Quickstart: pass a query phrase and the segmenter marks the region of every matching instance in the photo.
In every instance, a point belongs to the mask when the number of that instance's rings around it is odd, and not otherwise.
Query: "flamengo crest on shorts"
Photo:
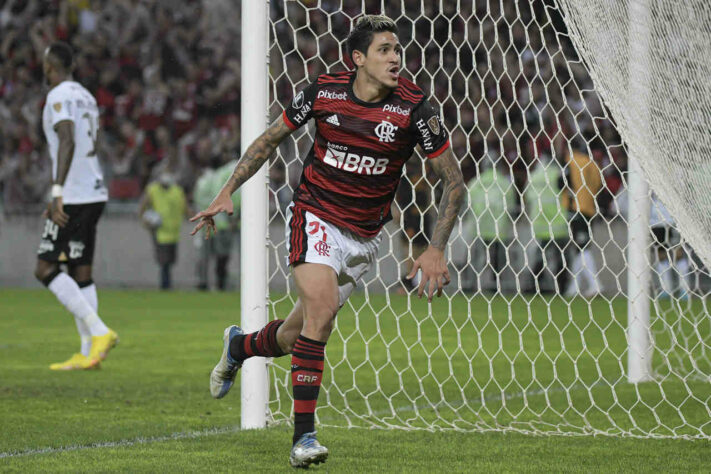
[[[312,213],[300,208],[298,204],[291,204],[287,211],[287,222],[286,237],[288,254],[287,259],[288,265],[296,265],[300,263],[315,263],[330,266],[336,273],[338,281],[340,304],[343,304],[364,274],[370,269],[376,259],[381,235],[371,238],[364,238],[324,221]]]

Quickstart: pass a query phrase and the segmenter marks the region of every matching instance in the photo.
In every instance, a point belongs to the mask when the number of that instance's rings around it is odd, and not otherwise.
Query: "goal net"
[[[711,437],[711,322],[706,304],[709,281],[704,264],[710,264],[709,141],[709,7],[697,0],[696,9],[650,0],[646,24],[634,26],[627,1],[538,0],[381,1],[342,0],[296,1],[272,0],[269,9],[269,114],[275,119],[293,96],[321,73],[347,70],[344,42],[354,19],[365,13],[387,15],[397,22],[403,47],[403,75],[415,81],[440,111],[470,192],[447,249],[453,279],[443,296],[430,304],[418,298],[405,278],[413,259],[425,248],[435,222],[441,186],[419,149],[407,163],[393,208],[394,220],[385,226],[377,263],[339,313],[326,352],[325,372],[316,414],[318,423],[329,426],[408,429],[501,430],[553,434],[597,434],[663,437]],[[302,160],[314,138],[313,125],[296,131],[269,162],[269,318],[285,318],[297,298],[286,264],[285,211],[300,178]],[[649,302],[650,381],[628,383],[628,252],[637,250],[651,277],[641,296]],[[288,422],[293,415],[288,357],[270,361],[268,422]],[[628,192],[628,161],[636,156],[651,186],[644,196],[650,207],[644,238],[628,248],[628,223],[634,220],[638,196]],[[635,54],[636,36],[641,34],[646,46]]]

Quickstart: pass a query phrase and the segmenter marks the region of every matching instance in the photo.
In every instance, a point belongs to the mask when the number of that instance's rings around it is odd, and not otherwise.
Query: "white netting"
[[[705,0],[676,1],[660,0],[617,0],[611,1],[559,0],[576,49],[585,61],[599,93],[615,118],[618,128],[631,154],[639,159],[652,186],[676,217],[681,231],[707,265],[711,265],[711,195],[708,191],[711,185],[711,85],[708,79],[711,75],[711,3]]]
[[[602,18],[602,8],[617,2],[585,2],[591,9],[580,12],[566,1],[566,18],[553,0],[476,0],[412,2],[343,0],[297,2],[281,0],[270,4],[270,114],[276,118],[294,94],[322,72],[345,70],[343,44],[354,18],[364,13],[384,13],[397,21],[404,50],[403,73],[430,94],[432,103],[439,106],[471,193],[449,245],[453,281],[444,297],[430,305],[409,294],[403,280],[413,256],[423,249],[434,224],[441,187],[418,150],[407,164],[393,210],[396,219],[384,228],[379,261],[338,315],[336,327],[327,345],[326,366],[317,412],[318,422],[327,425],[413,429],[507,430],[564,434],[587,433],[640,436],[711,437],[711,363],[711,323],[705,301],[710,279],[691,250],[677,236],[670,221],[662,220],[664,246],[648,249],[654,278],[651,330],[654,340],[654,381],[634,386],[626,381],[627,339],[626,257],[627,223],[625,200],[627,148],[621,141],[634,126],[612,101],[605,109],[586,65],[595,65],[587,53],[614,46],[588,42],[580,60],[565,28],[574,17]],[[270,162],[270,317],[285,318],[297,298],[285,264],[284,211],[300,178],[302,159],[313,141],[313,125],[296,131]],[[287,421],[293,413],[287,356],[271,364],[270,421]],[[703,140],[690,141],[681,133],[673,138],[674,152],[659,138],[639,149],[649,150],[648,159],[678,171],[697,161],[684,161]],[[659,193],[664,203],[676,191],[700,210],[709,196],[685,190],[704,182],[699,180]],[[653,117],[652,132],[675,131],[679,116]],[[595,218],[572,221],[569,208],[592,209]],[[581,252],[580,227],[591,230],[591,243]],[[670,204],[669,209],[685,230],[687,214]],[[619,91],[625,91],[625,62],[618,60]],[[624,20],[615,26],[621,44],[627,44]],[[573,191],[580,176],[585,176],[583,192]],[[611,97],[618,86],[600,82]],[[583,38],[582,18],[573,31]]]

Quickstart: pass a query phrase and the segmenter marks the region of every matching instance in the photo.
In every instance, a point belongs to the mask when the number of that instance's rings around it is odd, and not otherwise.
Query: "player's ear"
[[[352,54],[352,60],[354,64],[356,67],[360,67],[364,65],[365,59],[365,54],[362,52],[358,50],[354,50]]]

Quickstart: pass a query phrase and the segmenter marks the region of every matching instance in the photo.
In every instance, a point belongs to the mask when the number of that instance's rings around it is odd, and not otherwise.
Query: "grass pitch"
[[[314,469],[336,472],[606,471],[707,471],[711,461],[711,444],[707,441],[579,436],[529,436],[513,433],[470,433],[363,429],[388,425],[439,428],[497,428],[513,420],[534,431],[560,430],[563,422],[571,425],[563,431],[629,433],[645,429],[661,435],[670,434],[659,426],[671,426],[677,433],[694,435],[683,427],[675,406],[680,406],[684,421],[709,433],[709,383],[696,380],[640,388],[651,409],[634,402],[635,386],[611,390],[608,384],[624,374],[623,302],[597,302],[592,307],[545,300],[461,299],[435,301],[429,317],[426,303],[374,296],[367,302],[357,294],[339,316],[338,329],[327,347],[328,371],[319,404],[328,399],[333,407],[320,409],[319,439],[332,451],[327,463]],[[239,431],[239,387],[220,402],[209,397],[208,374],[220,354],[222,329],[239,319],[239,299],[237,294],[218,294],[99,291],[100,311],[105,321],[120,334],[121,342],[98,371],[58,373],[47,370],[49,363],[65,359],[79,347],[73,320],[47,290],[0,290],[0,471],[125,471],[282,472],[288,469],[291,429],[283,423],[265,430]],[[289,404],[286,377],[287,357],[275,361],[278,380],[271,408],[284,411],[277,419],[288,417]],[[685,356],[670,350],[663,357],[684,368]],[[330,427],[347,423],[363,427],[348,429]],[[560,413],[571,401],[576,410]],[[686,339],[691,352],[700,345]],[[591,384],[591,390],[581,389],[576,384]],[[285,312],[287,303],[275,307]],[[664,347],[663,333],[657,343]],[[554,395],[541,395],[542,388]]]

